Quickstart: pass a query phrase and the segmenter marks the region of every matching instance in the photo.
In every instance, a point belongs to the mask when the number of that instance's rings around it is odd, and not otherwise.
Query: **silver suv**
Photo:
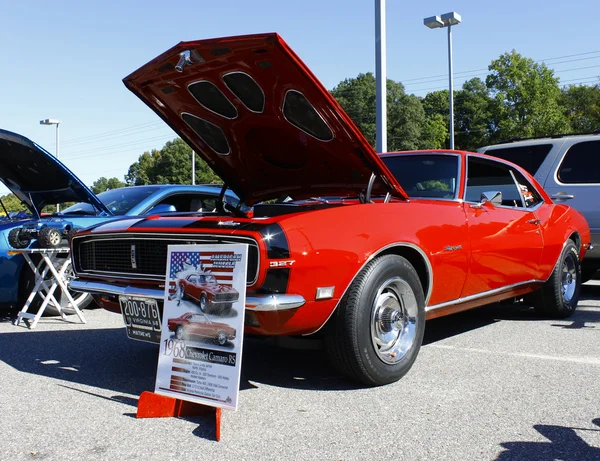
[[[594,134],[578,135],[568,135],[509,141],[480,148],[478,152],[484,153],[510,161],[521,166],[534,176],[556,203],[565,203],[578,210],[586,217],[592,232],[592,242],[596,250],[587,253],[582,265],[582,282],[591,279],[600,267],[600,132]]]

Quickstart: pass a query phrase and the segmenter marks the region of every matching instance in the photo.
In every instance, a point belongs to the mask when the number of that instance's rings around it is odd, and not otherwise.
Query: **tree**
[[[600,128],[600,82],[593,86],[569,86],[562,89],[560,100],[560,105],[563,112],[570,123],[573,132],[591,132]]]
[[[156,150],[149,152],[144,152],[135,163],[131,165],[125,178],[127,185],[162,184],[191,184],[192,176],[191,172],[192,158],[192,150],[180,137],[167,142],[160,151]],[[222,183],[222,181],[199,155],[196,155],[196,184],[209,184]]]
[[[406,94],[402,84],[388,79],[386,100],[387,104],[387,118],[388,151],[422,148],[429,146],[430,140],[425,138],[427,123],[421,102],[416,96]],[[336,86],[331,92],[372,146],[376,146],[376,82],[373,73],[360,74],[355,78],[345,80]]]
[[[110,190],[118,188],[125,187],[126,184],[115,177],[108,179],[104,177],[101,177],[93,183],[91,189],[96,195],[107,190]]]
[[[29,210],[14,194],[10,193],[0,197],[0,199],[8,212]],[[0,213],[4,215],[4,209],[0,209]]]
[[[554,72],[544,64],[536,63],[531,59],[522,56],[514,50],[502,55],[489,66],[490,73],[486,79],[486,85],[494,101],[492,108],[494,138],[498,140],[504,138],[541,136],[568,132],[568,123],[558,105],[560,94],[558,79],[554,77]]]
[[[472,151],[489,143],[489,139],[491,128],[492,106],[493,102],[489,95],[488,91],[484,82],[477,77],[463,83],[462,89],[456,92],[454,97],[455,101],[455,144],[457,148]]]

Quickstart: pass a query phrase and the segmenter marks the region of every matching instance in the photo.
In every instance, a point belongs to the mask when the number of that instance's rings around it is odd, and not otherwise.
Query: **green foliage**
[[[0,197],[5,208],[8,212],[19,211],[28,211],[27,207],[26,207],[14,194],[10,193]],[[4,214],[4,209],[0,208],[0,213]]]
[[[162,149],[143,153],[135,163],[131,165],[125,178],[127,185],[164,184],[191,184],[192,178],[191,168],[192,162],[192,150],[181,138],[177,138],[172,141],[168,141]],[[199,155],[196,155],[196,184],[207,184],[222,183],[222,181]]]
[[[503,54],[489,66],[490,74],[486,79],[487,88],[494,101],[492,106],[493,130],[493,136],[495,140],[514,137],[524,137],[541,136],[567,132],[569,128],[568,123],[559,107],[560,89],[558,83],[558,78],[554,78],[554,72],[544,64],[536,63],[531,59],[522,56],[514,50],[512,52]]]
[[[118,188],[125,187],[126,184],[115,177],[108,179],[104,177],[100,177],[99,179],[95,181],[91,187],[91,189],[96,195],[107,190],[110,190]]]
[[[565,116],[568,120],[574,132],[590,132],[600,128],[600,83],[593,86],[569,86],[563,89],[559,102],[562,110]]]
[[[454,96],[455,116],[455,147],[458,149],[473,151],[482,146],[487,144],[492,124],[491,123],[493,101],[489,95],[485,84],[480,78],[473,78],[463,84],[462,89],[456,92]]]
[[[424,129],[428,126],[424,111],[419,99],[413,95],[407,95],[402,84],[388,79],[387,84],[387,113],[388,151],[422,148],[428,144],[428,140],[423,137],[429,133]],[[366,73],[352,79],[347,79],[342,82],[331,91],[332,94],[352,119],[372,146],[376,146],[376,114],[375,110],[376,86],[376,79],[372,73]]]

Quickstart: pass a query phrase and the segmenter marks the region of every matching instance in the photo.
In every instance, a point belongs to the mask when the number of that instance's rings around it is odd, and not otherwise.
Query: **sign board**
[[[240,378],[245,306],[247,262],[247,244],[215,244],[211,245],[169,245],[163,316],[160,339],[160,350],[155,388],[155,393],[216,407],[236,409]]]

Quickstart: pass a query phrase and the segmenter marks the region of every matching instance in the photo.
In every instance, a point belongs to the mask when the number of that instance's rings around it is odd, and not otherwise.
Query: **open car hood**
[[[179,43],[124,79],[125,85],[160,116],[183,139],[191,146],[247,205],[269,199],[290,196],[295,199],[329,195],[355,195],[366,190],[372,173],[378,177],[372,194],[391,193],[396,196],[407,197],[401,187],[348,115],[287,44],[275,33]]]
[[[51,154],[27,138],[18,134],[0,129],[0,181],[36,214],[41,213],[43,207],[50,204],[61,203],[72,201],[89,203],[108,215],[112,214],[96,196],[70,171]]]

